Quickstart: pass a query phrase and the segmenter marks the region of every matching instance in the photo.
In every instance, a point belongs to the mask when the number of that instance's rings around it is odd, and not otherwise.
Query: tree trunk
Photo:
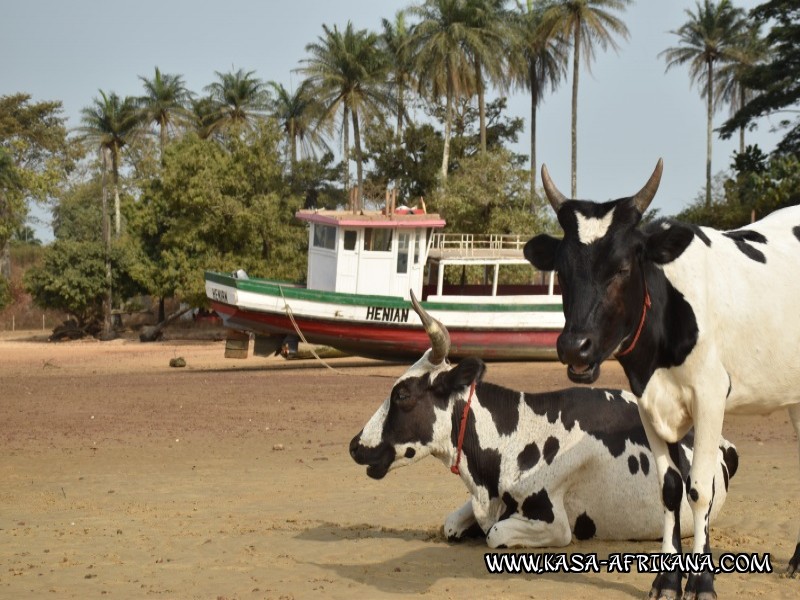
[[[536,206],[535,201],[537,197],[536,188],[537,175],[536,170],[537,163],[536,156],[536,122],[538,99],[539,95],[538,84],[535,71],[535,64],[531,63],[529,67],[529,79],[531,90],[531,113],[530,136],[530,188],[531,212],[535,214]]]
[[[112,152],[112,178],[114,189],[114,208],[115,230],[115,238],[119,238],[121,231],[121,215],[120,206],[119,187],[118,183],[119,179],[119,157],[118,150],[114,149]]]
[[[711,203],[711,183],[712,161],[712,123],[713,101],[713,61],[708,59],[707,64],[708,73],[707,92],[707,141],[706,176],[706,193],[705,206],[709,207]]]
[[[343,143],[343,150],[344,172],[343,176],[344,180],[344,187],[345,191],[349,191],[350,187],[349,160],[349,126],[348,122],[349,114],[349,109],[346,103],[343,107],[343,129],[342,133]]]
[[[487,150],[486,110],[485,103],[485,93],[482,76],[482,69],[480,59],[475,61],[476,80],[478,100],[479,110],[480,142],[481,152],[485,154]]]
[[[107,151],[104,147],[101,151],[103,155],[102,188],[102,233],[105,249],[105,277],[106,291],[103,303],[103,337],[110,338],[112,334],[112,319],[111,315],[112,299],[111,245],[110,224],[108,205],[108,197],[107,176],[108,166]]]
[[[745,129],[744,125],[739,128],[739,152],[743,154],[745,150]],[[739,88],[740,95],[739,106],[740,109],[744,107],[746,102],[746,95],[745,88],[740,85]]]
[[[356,158],[357,178],[356,201],[358,210],[363,210],[363,175],[362,156],[360,134],[357,109],[352,109],[352,117],[354,137],[354,142]]]
[[[295,128],[295,123],[294,118],[290,119],[289,128],[290,152],[290,165],[291,175],[294,176],[296,168],[297,158],[297,144]]]
[[[452,122],[452,92],[448,89],[446,100],[445,131],[443,149],[443,153],[441,169],[441,177],[442,183],[446,182],[448,172],[450,148],[450,141]]]
[[[2,250],[0,254],[0,276],[6,279],[6,281],[10,283],[11,279],[11,268],[10,245],[10,239],[6,239],[3,243]]]
[[[158,317],[158,322],[160,322],[164,321],[166,317],[165,312],[165,298],[160,296],[159,300]]]
[[[579,72],[580,29],[580,24],[577,20],[574,27],[574,46],[573,69],[572,106],[571,131],[571,198],[577,198],[577,116],[578,94]]]

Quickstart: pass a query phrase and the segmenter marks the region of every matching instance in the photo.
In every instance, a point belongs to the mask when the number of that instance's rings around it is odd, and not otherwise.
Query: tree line
[[[303,79],[294,90],[243,69],[219,72],[200,94],[188,89],[182,76],[154,70],[151,76],[140,76],[142,95],[123,97],[103,89],[81,113],[81,126],[68,132],[59,101],[35,102],[25,93],[0,97],[0,307],[7,296],[9,243],[26,235],[25,221],[30,201],[52,202],[55,242],[46,248],[43,265],[29,272],[25,284],[40,305],[65,309],[82,323],[110,333],[112,308],[143,294],[161,299],[159,319],[164,319],[164,299],[177,297],[198,305],[204,302],[202,269],[231,270],[241,267],[256,275],[299,281],[304,275],[306,241],[303,227],[292,219],[297,208],[345,206],[352,192],[357,209],[379,198],[392,186],[410,203],[423,196],[429,208],[440,211],[454,229],[470,232],[518,233],[547,227],[549,216],[536,192],[536,110],[546,95],[572,76],[571,189],[575,197],[577,182],[577,125],[579,76],[599,50],[616,49],[629,34],[623,15],[631,0],[425,0],[382,20],[380,31],[325,25],[296,68]],[[797,202],[798,119],[783,122],[788,132],[771,157],[745,145],[745,131],[761,116],[780,113],[798,102],[799,8],[790,0],[769,0],[748,14],[728,0],[704,0],[686,12],[686,22],[673,32],[678,42],[662,53],[666,69],[685,66],[707,103],[706,194],[681,215],[696,221],[734,226],[757,211]],[[712,114],[725,105],[732,113],[718,134],[741,136],[732,179],[715,186],[711,169]],[[530,93],[530,155],[518,156],[509,151],[524,123],[506,115],[504,95],[514,88]]]

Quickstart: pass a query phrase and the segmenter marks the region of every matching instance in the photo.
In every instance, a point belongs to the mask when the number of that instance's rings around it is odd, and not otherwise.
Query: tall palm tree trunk
[[[114,190],[114,207],[115,237],[119,238],[121,230],[121,210],[119,192],[119,176],[118,151],[115,149],[111,151],[112,157],[112,178]]]
[[[360,211],[363,207],[363,171],[360,132],[357,109],[353,108],[352,111],[352,116],[354,139],[355,152],[356,156],[357,182],[356,198],[357,208]]]
[[[711,203],[711,182],[712,160],[712,124],[713,102],[713,61],[708,59],[707,64],[708,73],[707,92],[707,141],[706,176],[706,197],[705,204],[708,208]]]
[[[487,149],[486,111],[485,102],[485,92],[482,75],[481,61],[477,58],[475,62],[476,80],[479,111],[480,142],[481,152],[485,153]]]
[[[571,198],[577,198],[577,116],[578,94],[579,72],[580,25],[576,19],[574,30],[573,82],[572,91],[571,143]]]
[[[112,318],[111,314],[112,304],[112,283],[110,222],[108,206],[108,193],[107,180],[108,164],[107,151],[104,147],[101,151],[103,155],[102,186],[102,233],[105,249],[104,257],[105,267],[105,278],[106,290],[103,302],[103,332],[105,337],[111,336],[112,327]]]
[[[745,128],[743,124],[739,129],[739,152],[743,154],[745,151]],[[740,86],[739,89],[740,98],[739,101],[739,108],[743,108],[746,103],[746,91],[744,86]]]
[[[343,144],[344,176],[344,188],[346,192],[350,190],[349,157],[349,125],[348,121],[349,115],[349,109],[347,104],[343,104],[343,129],[342,134]]]
[[[441,170],[441,181],[446,183],[448,172],[450,149],[450,141],[452,125],[452,92],[448,89],[446,100],[445,131],[444,135],[443,152]]]
[[[538,79],[536,76],[536,65],[534,61],[529,64],[528,81],[530,82],[531,94],[530,119],[530,186],[531,212],[535,212],[536,208],[535,200],[537,199],[536,186],[537,174],[536,169],[537,163],[536,148],[537,114],[538,102],[540,95],[540,88]]]

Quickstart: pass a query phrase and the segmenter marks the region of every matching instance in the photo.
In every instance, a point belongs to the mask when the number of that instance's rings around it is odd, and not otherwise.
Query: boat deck
[[[488,264],[528,264],[523,255],[523,249],[528,240],[528,236],[509,234],[470,234],[432,233],[428,249],[428,259],[449,264],[469,263]]]

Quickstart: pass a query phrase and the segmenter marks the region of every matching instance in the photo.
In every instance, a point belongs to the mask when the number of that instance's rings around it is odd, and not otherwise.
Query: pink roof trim
[[[423,227],[440,228],[445,226],[446,221],[436,213],[426,214],[396,214],[390,217],[378,212],[364,212],[360,214],[351,212],[319,210],[318,211],[302,210],[296,213],[295,217],[303,221],[330,225],[338,227],[404,228],[418,228]]]

